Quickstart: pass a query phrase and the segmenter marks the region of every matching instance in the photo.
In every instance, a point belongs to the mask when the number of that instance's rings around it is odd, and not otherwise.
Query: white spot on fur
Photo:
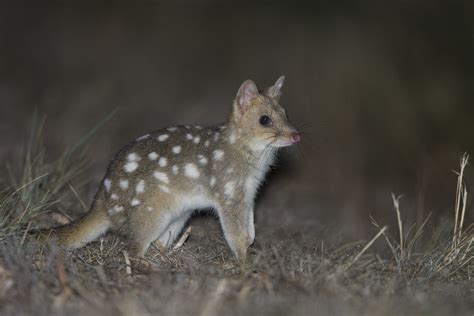
[[[174,146],[172,149],[173,153],[178,154],[181,152],[182,147],[178,145],[179,146]]]
[[[109,192],[111,188],[112,183],[110,179],[105,179],[104,182],[104,186],[107,192]]]
[[[141,180],[137,183],[135,190],[136,188],[136,193],[143,193],[145,189],[145,183],[143,179]]]
[[[216,181],[216,177],[215,176],[211,176],[210,179],[210,186],[213,187],[215,185]]]
[[[233,142],[234,144],[236,140],[236,136],[234,132],[230,135],[229,139],[229,143],[233,144]]]
[[[162,167],[166,167],[167,165],[167,158],[165,157],[161,157],[159,160],[159,166]]]
[[[186,133],[186,139],[191,140],[193,139],[193,135],[188,133],[187,135]]]
[[[177,130],[177,127],[171,127],[167,128],[168,131],[173,132]]]
[[[119,181],[119,185],[122,190],[127,190],[129,185],[128,182],[128,180],[124,179],[126,180],[121,180]]]
[[[146,134],[146,135],[141,136],[136,139],[136,141],[140,141],[146,139],[150,136],[150,134]]]
[[[169,184],[169,179],[166,173],[160,172],[159,171],[155,171],[153,175],[154,175],[155,178],[164,183]]]
[[[140,200],[134,198],[130,203],[131,206],[136,206],[140,204],[141,203]]]
[[[168,139],[169,137],[169,135],[167,134],[163,134],[158,137],[158,141],[162,142]]]
[[[135,161],[131,161],[127,163],[124,166],[124,170],[129,173],[133,172],[134,171],[138,168],[138,163]]]
[[[169,187],[165,185],[159,185],[159,187],[163,192],[168,193],[170,192]]]
[[[152,211],[154,210],[153,207],[148,206],[147,209],[147,210],[151,212]]]
[[[141,159],[138,154],[137,154],[133,152],[129,154],[128,153],[127,159],[132,162],[133,161],[140,161]]]
[[[198,158],[199,163],[203,165],[207,164],[208,163],[208,159],[203,155],[202,156],[201,154],[197,156]]]
[[[124,210],[123,206],[115,205],[113,208],[108,210],[109,215],[112,215],[123,211]]]
[[[117,194],[113,193],[112,195],[111,193],[111,199],[114,200],[118,200],[118,198],[119,198]]]
[[[188,125],[183,126],[187,129],[190,129],[190,126]]]
[[[222,160],[223,156],[224,156],[224,152],[221,150],[214,150],[213,153],[213,158],[215,161],[219,161]]]
[[[199,171],[195,165],[191,163],[189,163],[185,165],[185,175],[191,178],[198,178],[200,175]]]
[[[209,140],[206,140],[204,144],[205,147],[209,147],[210,143]]]
[[[220,128],[220,130],[225,130],[226,129],[226,125],[222,125]]]
[[[193,143],[198,144],[200,142],[200,138],[201,137],[198,136],[194,137],[193,142]]]
[[[150,160],[152,160],[153,161],[157,159],[158,158],[158,154],[156,152],[152,152],[148,154],[149,161]]]
[[[196,125],[194,127],[199,130],[203,129],[202,128],[202,126]]]
[[[234,192],[235,184],[233,181],[229,181],[231,182],[227,182],[224,186],[224,194],[229,197],[229,198],[233,196]]]
[[[215,134],[214,132],[214,141],[217,142],[219,138],[220,134],[221,133],[216,132]]]
[[[177,175],[179,171],[179,167],[177,165],[173,165],[171,169],[172,169],[172,173],[175,175]]]

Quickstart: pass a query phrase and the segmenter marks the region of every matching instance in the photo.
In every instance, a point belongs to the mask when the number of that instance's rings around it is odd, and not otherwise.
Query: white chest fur
[[[252,205],[256,194],[269,168],[273,162],[275,158],[275,150],[265,152],[257,159],[246,180],[245,181],[245,196],[246,202],[250,205]]]

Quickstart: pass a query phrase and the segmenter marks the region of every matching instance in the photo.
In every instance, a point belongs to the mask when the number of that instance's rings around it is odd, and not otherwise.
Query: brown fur
[[[238,259],[245,259],[247,249],[255,237],[253,218],[255,194],[273,160],[276,148],[290,145],[295,130],[289,123],[285,112],[279,103],[280,89],[284,82],[282,77],[261,95],[253,82],[249,80],[243,83],[233,104],[229,122],[212,127],[186,126],[168,128],[149,133],[130,143],[120,150],[110,164],[89,212],[85,217],[70,225],[53,229],[52,237],[69,249],[78,248],[100,236],[110,229],[123,232],[129,238],[131,251],[136,255],[143,256],[152,241],[157,239],[163,247],[171,246],[195,209],[213,208],[220,219],[226,240]],[[263,114],[271,118],[272,125],[262,126],[259,120]]]

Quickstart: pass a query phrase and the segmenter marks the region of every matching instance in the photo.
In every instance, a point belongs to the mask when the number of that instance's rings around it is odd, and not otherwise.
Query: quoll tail
[[[55,241],[60,245],[70,249],[74,249],[79,248],[96,239],[108,231],[111,225],[110,219],[105,212],[98,211],[97,209],[93,209],[79,220],[71,224],[55,228],[49,228],[37,232],[37,238],[42,242]]]

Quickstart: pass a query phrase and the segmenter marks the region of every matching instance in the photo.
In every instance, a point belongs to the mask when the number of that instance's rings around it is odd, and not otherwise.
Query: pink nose
[[[295,132],[294,131],[291,135],[291,141],[294,145],[295,144],[301,141],[301,137],[299,133]]]

